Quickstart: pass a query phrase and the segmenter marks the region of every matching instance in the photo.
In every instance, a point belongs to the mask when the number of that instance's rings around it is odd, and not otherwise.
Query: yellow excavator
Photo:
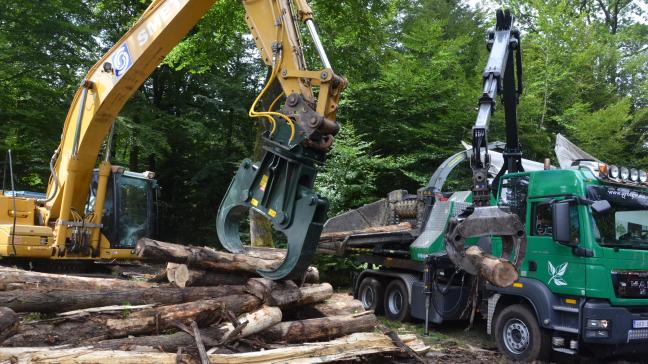
[[[12,259],[77,260],[137,260],[134,248],[138,239],[152,234],[155,229],[157,186],[152,172],[134,173],[110,164],[110,147],[115,118],[127,101],[164,58],[214,4],[216,0],[154,0],[136,23],[88,72],[75,95],[65,121],[60,144],[51,158],[51,175],[46,194],[40,197],[5,190],[0,196],[0,257]],[[312,191],[317,168],[324,161],[339,127],[335,120],[339,97],[347,81],[334,73],[317,33],[311,9],[305,0],[243,0],[247,23],[265,64],[273,68],[271,77],[251,107],[250,116],[264,120],[267,129],[262,138],[265,154],[261,162],[243,161],[219,211],[218,226],[220,241],[230,251],[241,251],[243,247],[238,236],[238,224],[243,212],[253,208],[271,220],[273,227],[288,236],[289,247],[286,259],[278,270],[262,274],[275,279],[297,276],[310,262],[326,216],[327,203]],[[273,106],[285,98],[282,109],[259,110],[258,102],[273,82],[279,82],[283,90]],[[309,70],[305,61],[302,36],[308,32],[324,66],[320,70]]]

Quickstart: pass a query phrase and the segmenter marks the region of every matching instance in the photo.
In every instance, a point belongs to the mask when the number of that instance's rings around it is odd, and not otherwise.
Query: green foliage
[[[372,143],[366,141],[366,136],[358,136],[351,124],[342,129],[333,151],[330,155],[327,165],[318,177],[316,183],[319,193],[328,198],[330,205],[329,211],[331,216],[336,214],[372,201],[376,199],[376,176],[380,171],[390,164],[388,159],[370,154]]]

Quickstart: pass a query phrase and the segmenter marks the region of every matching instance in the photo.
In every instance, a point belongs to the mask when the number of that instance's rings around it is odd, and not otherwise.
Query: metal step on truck
[[[499,349],[511,359],[525,361],[548,358],[552,351],[573,354],[584,352],[599,355],[622,353],[645,353],[648,348],[648,188],[646,172],[601,163],[592,158],[577,160],[561,169],[544,169],[541,164],[522,161],[528,171],[505,175],[500,181],[493,204],[511,211],[524,221],[527,238],[526,255],[519,269],[519,277],[510,287],[502,288],[475,280],[452,262],[447,255],[444,234],[450,220],[472,204],[472,192],[443,192],[443,184],[453,168],[470,158],[468,150],[448,159],[435,173],[427,186],[412,195],[403,190],[392,191],[387,198],[331,218],[325,226],[319,247],[320,253],[350,256],[371,267],[355,275],[353,293],[366,307],[393,320],[426,319],[436,324],[470,318],[472,304],[487,321],[487,333],[492,335]],[[501,251],[501,239],[481,239],[470,240],[466,245],[477,244],[497,257]],[[576,149],[567,140],[558,136],[557,152]],[[491,152],[497,159],[500,154]]]

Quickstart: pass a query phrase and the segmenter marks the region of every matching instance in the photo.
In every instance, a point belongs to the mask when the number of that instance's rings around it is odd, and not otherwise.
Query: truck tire
[[[382,310],[383,294],[384,291],[381,282],[374,278],[370,277],[365,277],[361,282],[358,289],[358,293],[357,297],[362,303],[365,310],[372,310],[376,314],[380,314],[384,311]]]
[[[409,294],[404,282],[400,279],[393,279],[387,286],[385,290],[384,301],[384,311],[387,318],[394,321],[399,321],[403,322],[408,321],[411,319]]]
[[[516,361],[528,362],[547,359],[551,351],[549,334],[545,329],[541,328],[535,315],[527,305],[520,304],[516,304],[504,308],[496,317],[494,321],[494,333],[496,344],[500,352],[504,353],[509,359]]]

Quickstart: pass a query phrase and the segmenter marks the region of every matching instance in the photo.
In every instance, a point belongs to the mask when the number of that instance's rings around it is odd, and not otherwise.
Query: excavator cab
[[[134,248],[138,240],[143,237],[155,238],[157,234],[158,200],[160,193],[160,187],[155,179],[153,172],[147,172],[139,173],[127,171],[120,167],[113,167],[109,177],[107,186],[101,232],[109,241],[112,249],[130,249]],[[93,211],[98,187],[98,171],[95,170],[87,206],[86,213]]]

